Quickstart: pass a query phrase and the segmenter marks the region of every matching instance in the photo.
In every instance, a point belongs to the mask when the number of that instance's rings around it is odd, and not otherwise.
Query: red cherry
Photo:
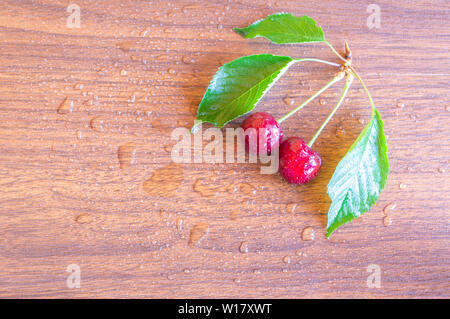
[[[243,131],[249,133],[248,129],[254,129],[254,134],[256,134],[256,138],[250,140],[250,136],[246,133],[245,138],[246,149],[250,152],[254,154],[270,155],[272,151],[278,148],[283,138],[283,133],[278,123],[271,114],[263,112],[257,112],[249,116],[242,124]],[[259,149],[260,141],[263,148]],[[262,136],[262,141],[259,140]]]
[[[281,144],[279,151],[279,172],[289,183],[296,184],[303,184],[313,179],[318,173],[322,164],[322,160],[318,152],[311,150],[305,142],[300,137],[290,137]]]

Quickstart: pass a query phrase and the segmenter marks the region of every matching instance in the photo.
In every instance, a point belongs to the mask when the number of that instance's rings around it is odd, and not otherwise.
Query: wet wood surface
[[[156,298],[237,297],[291,298],[330,297],[449,297],[449,169],[450,143],[449,58],[448,1],[376,1],[381,10],[380,29],[367,27],[367,4],[356,1],[75,1],[80,8],[80,28],[71,28],[77,20],[69,20],[68,1],[3,1],[0,7],[0,239],[0,297],[65,298],[137,297]],[[357,82],[346,101],[314,145],[325,161],[319,176],[307,186],[290,186],[278,174],[261,176],[258,164],[174,164],[171,159],[171,133],[175,127],[191,127],[197,107],[213,74],[221,64],[247,54],[266,53],[337,60],[324,44],[276,46],[263,39],[244,40],[232,31],[232,27],[242,27],[280,10],[313,17],[324,29],[327,39],[340,49],[346,39],[353,50],[354,64],[369,87],[385,123],[391,170],[386,188],[369,214],[341,228],[328,240],[324,238],[329,204],[326,187],[335,167],[371,116],[368,100]],[[331,65],[301,64],[293,66],[261,101],[257,108],[281,117],[326,83],[336,71]],[[284,135],[310,139],[337,101],[342,85],[337,85],[283,124]],[[368,287],[368,265],[377,265],[381,273],[381,288]],[[81,278],[79,289],[67,284],[68,275],[79,266]],[[238,126],[242,119],[236,119],[228,127]]]

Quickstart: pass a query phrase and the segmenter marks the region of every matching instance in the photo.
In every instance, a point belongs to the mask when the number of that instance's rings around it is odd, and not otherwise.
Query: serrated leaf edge
[[[322,31],[323,40],[320,40],[316,41],[316,40],[300,42],[285,43],[281,43],[284,44],[288,44],[309,43],[316,43],[325,41],[325,35],[323,31],[322,27],[320,27],[314,19],[306,15],[304,15],[300,17],[298,17],[287,12],[280,12],[273,14],[266,17],[258,20],[246,27],[242,28],[233,28],[234,31],[245,38],[248,39],[244,31],[244,30],[254,26],[266,19],[270,17],[284,15],[289,15],[297,18],[301,18],[306,17],[310,19],[314,22],[314,25]],[[261,35],[256,35],[252,37],[251,38],[251,39],[255,38],[260,37],[264,38],[275,44],[281,44],[273,41],[266,37]]]
[[[345,221],[342,224],[329,228],[327,224],[326,234],[326,238],[329,238],[333,232],[343,225],[348,223],[359,217],[365,213],[370,211],[374,204],[378,201],[380,193],[384,190],[387,182],[387,178],[390,169],[389,164],[387,153],[387,145],[384,133],[384,123],[378,111],[374,107],[373,109],[372,118],[370,123],[366,126],[352,145],[345,155],[338,164],[339,165],[343,158],[345,158],[354,148],[358,144],[363,133],[368,130],[369,125],[371,125],[372,121],[376,119],[379,123],[379,129],[382,134],[383,138],[381,145],[382,150],[383,148],[383,153],[386,157],[386,161],[387,167],[386,178],[382,182],[380,188],[380,192],[372,198],[372,200],[368,203],[368,208],[361,211],[358,216],[349,219]],[[342,204],[345,202],[348,196],[348,191],[342,200]],[[329,192],[327,184],[327,192],[331,199]],[[332,177],[330,181],[334,178]]]
[[[269,56],[282,57],[286,57],[291,59],[291,61],[287,63],[285,67],[278,71],[278,74],[267,87],[262,93],[251,109],[249,111],[242,114],[238,117],[244,116],[253,110],[259,102],[264,96],[289,68],[298,61],[290,57],[286,56],[281,56],[269,54],[255,54],[257,55],[252,55],[240,57],[234,60],[229,62],[218,68],[218,70],[213,77],[199,105],[198,110],[199,110],[202,103],[210,87],[217,79],[218,74],[221,69],[226,65],[233,62],[237,61],[237,60],[254,56]],[[233,120],[237,118],[237,117],[229,120],[225,122],[221,125],[218,125],[218,123],[206,120],[203,120],[198,117],[203,115],[198,113],[200,111],[197,111],[197,115],[196,117],[198,121],[210,123],[214,125],[219,128],[223,128],[226,124]],[[234,99],[227,104],[228,105],[237,99],[238,99],[243,95],[255,88],[259,84],[256,84]],[[271,77],[276,72],[272,72],[269,76],[265,78],[261,81],[259,83]],[[191,131],[196,127],[194,126]],[[199,122],[197,125],[201,123]]]

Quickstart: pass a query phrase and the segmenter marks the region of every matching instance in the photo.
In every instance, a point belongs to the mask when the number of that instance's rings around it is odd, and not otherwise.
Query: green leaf
[[[264,37],[277,44],[299,43],[312,42],[320,42],[325,40],[323,31],[321,27],[316,26],[316,22],[311,18],[307,16],[297,17],[287,13],[279,13],[272,15],[270,15],[264,19],[260,20],[245,28],[234,28],[235,31],[246,38]]]
[[[384,189],[389,171],[389,167],[386,141],[383,130],[383,123],[377,110],[373,109],[372,119],[364,129],[348,151],[346,155],[339,163],[327,187],[327,191],[332,201],[328,214],[327,234],[327,238],[339,227],[344,224],[353,220],[369,210],[378,199],[380,193]]]
[[[222,66],[215,75],[212,80],[198,108],[197,115],[197,119],[203,122],[208,122],[213,124],[220,128],[230,121],[242,115],[251,111],[262,97],[286,70],[296,61],[289,57],[283,56],[276,56],[268,54],[261,54],[242,57],[237,59]]]

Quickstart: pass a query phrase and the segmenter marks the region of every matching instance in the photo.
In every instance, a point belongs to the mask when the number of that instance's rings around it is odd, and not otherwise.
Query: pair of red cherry
[[[278,122],[269,114],[265,112],[258,112],[251,115],[241,124],[244,131],[248,129],[255,129],[257,133],[257,143],[249,143],[249,136],[245,134],[245,141],[248,151],[257,154],[271,154],[271,151],[279,147],[279,172],[289,183],[296,184],[303,184],[309,181],[315,177],[320,169],[322,162],[320,155],[314,151],[299,137],[290,137],[283,141],[283,133]],[[262,141],[258,140],[261,138],[265,139]],[[261,142],[261,151],[260,147]]]

